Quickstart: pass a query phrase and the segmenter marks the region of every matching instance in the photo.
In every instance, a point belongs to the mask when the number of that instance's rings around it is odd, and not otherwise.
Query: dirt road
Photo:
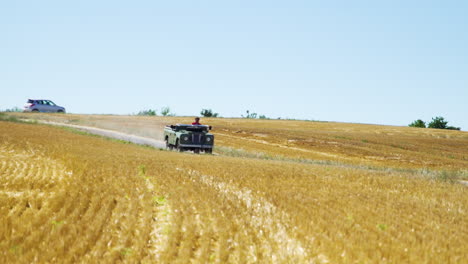
[[[111,130],[104,129],[86,126],[68,124],[55,122],[45,121],[38,121],[39,123],[73,128],[93,134],[107,137],[126,141],[131,142],[136,144],[145,145],[151,146],[157,148],[165,148],[165,142],[161,140],[133,135],[115,131]]]

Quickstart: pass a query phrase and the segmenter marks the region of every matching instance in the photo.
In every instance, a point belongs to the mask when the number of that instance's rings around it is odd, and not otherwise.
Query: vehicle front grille
[[[202,134],[192,134],[192,143],[195,144],[200,144],[204,142],[204,135]]]

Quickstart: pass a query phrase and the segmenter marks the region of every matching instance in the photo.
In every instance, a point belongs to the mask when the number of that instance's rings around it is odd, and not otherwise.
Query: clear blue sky
[[[46,98],[66,107],[70,113],[98,113],[129,114],[144,109],[168,106],[178,115],[198,115],[202,108],[210,108],[226,117],[241,116],[247,109],[273,118],[277,117],[397,125],[406,125],[416,119],[430,120],[433,116],[443,116],[453,125],[468,129],[468,1],[270,1],[154,1],[92,1],[35,0],[31,1],[1,1],[0,9],[0,109],[22,106],[28,98]]]

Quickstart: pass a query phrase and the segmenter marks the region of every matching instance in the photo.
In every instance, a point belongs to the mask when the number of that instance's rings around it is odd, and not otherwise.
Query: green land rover
[[[214,145],[214,135],[208,132],[211,130],[211,126],[203,125],[198,125],[178,124],[174,125],[166,126],[164,130],[164,137],[167,149],[176,149],[181,152],[184,151],[192,151],[195,153],[200,153],[200,151],[207,153],[211,153]]]

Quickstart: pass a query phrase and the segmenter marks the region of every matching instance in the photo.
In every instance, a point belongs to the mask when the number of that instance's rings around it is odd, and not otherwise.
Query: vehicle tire
[[[37,109],[33,109],[32,112],[39,112],[39,110]]]
[[[205,153],[210,154],[212,154],[212,149],[205,149]]]
[[[183,152],[184,150],[183,146],[182,148],[181,146],[180,148],[179,141],[177,138],[176,144],[176,148],[178,152]]]
[[[192,151],[196,154],[199,154],[200,153],[200,149],[195,149]]]
[[[58,110],[57,113],[64,113],[64,111],[62,110]]]

